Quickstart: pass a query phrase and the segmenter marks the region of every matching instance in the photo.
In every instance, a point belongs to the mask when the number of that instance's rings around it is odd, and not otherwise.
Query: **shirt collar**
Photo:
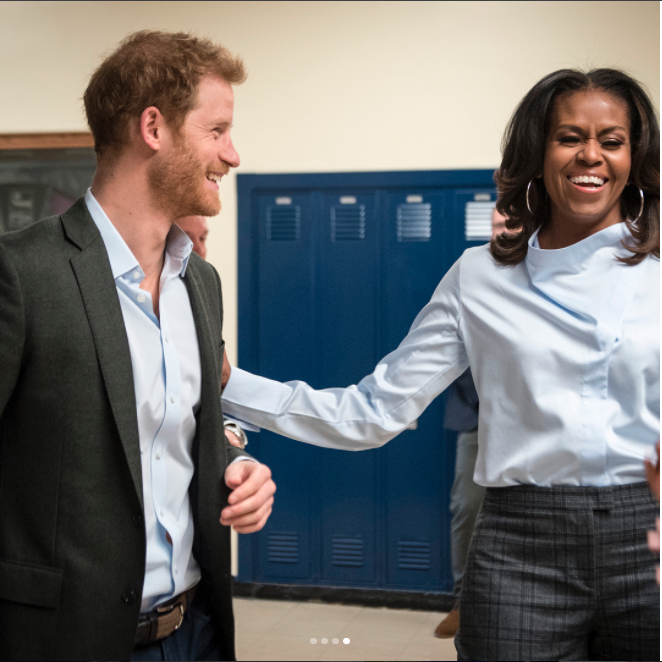
[[[620,243],[631,235],[626,222],[620,222],[599,231],[576,243],[561,249],[541,249],[538,240],[539,227],[533,234],[528,241],[529,246],[526,258],[527,265],[530,271],[538,272],[543,271],[550,275],[554,272],[563,272],[578,273],[586,268],[592,257],[601,249],[609,247],[614,247],[614,257],[624,255],[626,251]]]
[[[92,218],[100,233],[108,254],[114,280],[137,269],[144,275],[137,260],[120,234],[108,217],[88,187],[85,197],[85,202]],[[165,250],[179,270],[179,274],[183,277],[185,273],[192,249],[193,243],[188,237],[177,225],[173,224],[167,236]]]
[[[608,325],[617,324],[631,299],[636,283],[641,276],[641,270],[618,261],[616,257],[626,257],[629,253],[622,242],[632,237],[626,222],[621,222],[600,231],[570,246],[559,249],[540,249],[537,240],[538,231],[531,236],[525,262],[532,284],[553,301],[580,316]]]

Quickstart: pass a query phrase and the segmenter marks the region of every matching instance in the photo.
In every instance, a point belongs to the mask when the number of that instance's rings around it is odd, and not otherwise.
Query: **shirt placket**
[[[166,306],[160,305],[160,325],[165,387],[164,417],[161,425],[153,441],[151,453],[152,490],[157,520],[166,531],[171,532],[178,530],[179,524],[176,520],[177,514],[168,505],[168,468],[173,462],[172,451],[169,447],[170,443],[178,438],[182,418],[181,404],[182,392],[181,369],[179,357],[170,328]],[[171,535],[171,574],[175,594],[179,591],[184,575],[185,568],[180,568],[178,564],[181,542],[178,535]],[[176,276],[171,271],[161,283],[161,303],[166,299],[164,295],[170,280]]]

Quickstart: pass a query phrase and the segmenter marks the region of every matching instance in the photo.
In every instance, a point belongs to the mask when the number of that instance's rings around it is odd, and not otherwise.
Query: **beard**
[[[174,220],[186,216],[199,216],[212,217],[220,214],[221,204],[218,195],[206,188],[204,182],[208,169],[187,146],[182,136],[176,139],[173,151],[167,159],[155,157],[148,170],[148,179],[153,204]],[[222,168],[215,168],[216,171],[227,171],[227,167],[224,163]]]

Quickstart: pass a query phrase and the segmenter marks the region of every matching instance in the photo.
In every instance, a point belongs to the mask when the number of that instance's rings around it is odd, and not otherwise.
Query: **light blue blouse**
[[[418,315],[404,341],[357,385],[316,391],[302,382],[277,383],[234,368],[223,395],[223,411],[241,420],[308,443],[330,448],[360,450],[381,446],[417,419],[430,402],[470,366],[480,399],[479,448],[474,480],[483,486],[534,485],[616,485],[644,481],[643,457],[650,455],[659,435],[660,260],[650,256],[634,267],[618,262],[615,257],[632,255],[621,244],[631,236],[625,223],[619,223],[568,247],[556,250],[541,250],[532,236],[526,260],[515,266],[500,266],[492,259],[487,245],[467,250],[443,278],[428,305]]]

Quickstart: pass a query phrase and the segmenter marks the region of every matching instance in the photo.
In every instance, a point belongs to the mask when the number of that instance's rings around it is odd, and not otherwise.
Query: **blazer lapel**
[[[218,454],[225,459],[225,452],[219,454],[218,449],[222,440],[214,438],[223,427],[218,382],[219,378],[217,348],[214,343],[210,317],[203,284],[194,263],[190,260],[184,279],[188,292],[197,332],[201,366],[201,401],[198,419],[198,428],[194,445],[193,455],[196,466],[196,492],[200,489],[200,485],[205,485],[204,498],[199,499],[197,494],[193,497],[192,506],[202,521],[217,522],[221,507],[227,491],[221,475],[219,480]],[[219,484],[216,489],[211,487],[215,482]],[[225,470],[224,464],[220,472]]]
[[[109,401],[140,504],[143,509],[143,493],[139,438],[133,376],[130,351],[121,309],[105,245],[88,211],[82,197],[61,218],[67,237],[82,250],[70,260],[75,274],[89,321]]]

